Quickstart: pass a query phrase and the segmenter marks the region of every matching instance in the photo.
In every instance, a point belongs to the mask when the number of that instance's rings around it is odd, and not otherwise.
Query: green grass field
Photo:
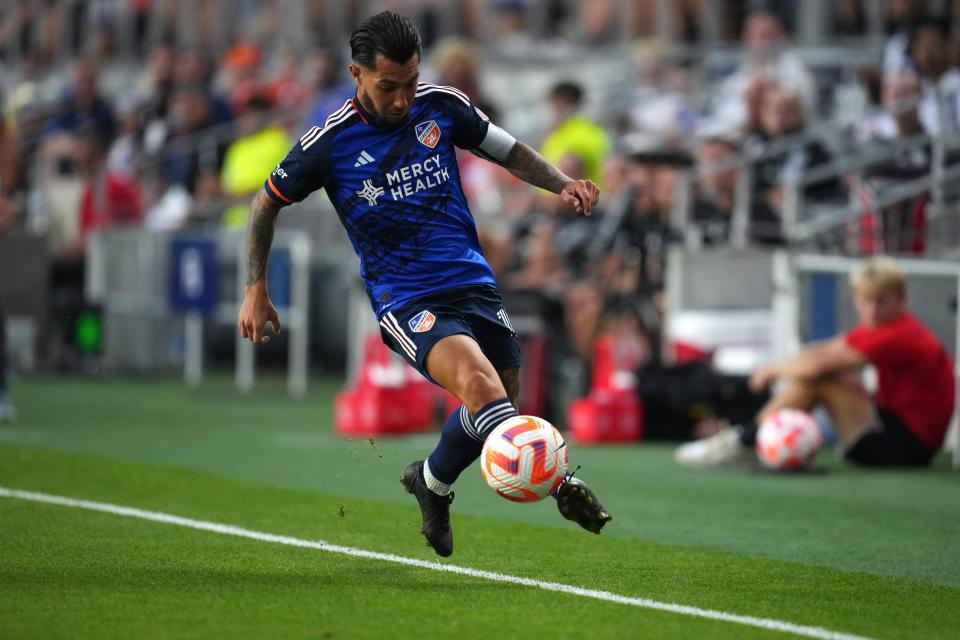
[[[435,558],[418,533],[419,511],[397,481],[404,464],[429,452],[436,436],[344,441],[331,431],[331,401],[339,381],[315,380],[307,401],[289,401],[279,380],[264,380],[252,396],[237,396],[227,378],[214,378],[192,392],[176,380],[25,379],[14,385],[20,420],[0,427],[0,487],[139,508],[262,532],[429,561],[428,566],[411,566],[59,505],[0,496],[0,638],[518,638],[527,633],[564,638],[789,638],[786,632],[433,570]],[[960,476],[941,457],[932,471],[868,473],[820,456],[827,473],[784,476],[733,470],[695,473],[673,465],[670,446],[641,445],[625,447],[572,447],[571,458],[616,517],[601,536],[594,536],[561,519],[551,501],[521,506],[495,497],[474,467],[458,482],[454,510],[455,554],[443,563],[738,615],[822,629],[823,637],[960,638]]]

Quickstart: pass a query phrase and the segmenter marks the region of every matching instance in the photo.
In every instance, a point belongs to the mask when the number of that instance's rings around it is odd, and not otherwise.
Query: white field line
[[[632,597],[609,592],[458,566],[332,544],[318,540],[308,540],[246,529],[239,527],[118,505],[0,487],[0,497],[4,497],[102,512],[111,514],[256,540],[368,559],[377,560],[493,581],[530,587],[625,605],[738,624],[824,640],[870,640],[864,637],[817,627],[804,626],[782,621],[735,614],[643,598]]]

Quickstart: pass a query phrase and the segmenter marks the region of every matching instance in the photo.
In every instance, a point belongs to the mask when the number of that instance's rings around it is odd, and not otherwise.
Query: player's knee
[[[502,398],[507,395],[498,377],[480,370],[472,370],[466,372],[459,377],[458,396],[467,407],[468,411],[472,414],[488,404]]]

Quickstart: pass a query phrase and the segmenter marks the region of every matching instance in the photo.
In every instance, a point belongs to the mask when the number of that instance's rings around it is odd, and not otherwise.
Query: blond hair
[[[441,76],[445,77],[450,75],[463,76],[474,76],[478,73],[480,65],[479,50],[469,41],[461,38],[447,37],[435,44],[432,58],[433,66]]]
[[[905,274],[897,262],[892,258],[880,256],[867,259],[853,269],[850,275],[850,284],[855,289],[894,290],[902,294],[905,293]]]

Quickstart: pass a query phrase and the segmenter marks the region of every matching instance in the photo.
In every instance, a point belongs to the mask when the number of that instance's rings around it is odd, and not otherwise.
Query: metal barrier
[[[232,327],[239,342],[236,318],[245,283],[244,237],[242,232],[164,234],[132,229],[120,229],[90,233],[87,240],[85,298],[103,309],[104,346],[100,364],[106,371],[163,371],[182,366],[187,384],[198,385],[203,375],[203,335],[206,322]],[[275,305],[282,311],[285,330],[289,332],[288,389],[293,397],[305,394],[308,366],[308,324],[311,241],[305,232],[281,229],[276,232],[270,265],[274,282]],[[246,341],[249,348],[237,344],[237,387],[248,392],[254,384],[253,344]],[[219,275],[241,273],[236,287]],[[172,320],[182,313],[183,325]]]
[[[957,148],[959,139],[942,137],[931,139],[925,132],[886,144],[867,144],[811,169],[798,178],[783,182],[784,194],[781,217],[784,238],[789,244],[802,245],[822,234],[857,221],[864,213],[928,193],[931,197],[929,220],[936,220],[951,215],[960,216],[960,209],[954,211],[948,206],[952,193],[949,188],[960,178],[960,164],[947,166],[949,152]],[[759,156],[746,154],[733,155],[710,168],[711,172],[738,170],[734,207],[731,219],[730,246],[741,249],[749,245],[750,213],[753,206],[753,165],[775,155],[792,144],[800,144],[815,139],[824,129],[808,129],[779,143]],[[871,166],[909,150],[930,145],[932,152],[931,171],[926,175],[882,189],[869,203],[858,199],[864,171]],[[675,186],[671,222],[676,229],[687,230],[695,202],[696,183],[703,169],[687,170],[679,178]],[[846,206],[837,206],[824,203],[814,204],[804,201],[803,190],[809,186],[834,177],[848,179],[851,185],[849,201]]]
[[[290,337],[288,345],[288,392],[295,397],[302,397],[306,392],[308,368],[308,322],[311,245],[309,237],[304,234],[278,234],[274,238],[274,248],[268,268],[267,278],[272,298],[280,313],[285,315],[284,326]],[[250,340],[242,338],[237,331],[236,346],[236,371],[235,380],[237,388],[245,393],[253,389],[255,377],[255,346]],[[271,277],[276,271],[272,269],[285,250],[290,264],[289,283],[289,292],[276,296],[276,287],[271,286]],[[246,247],[242,243],[237,246],[237,291],[243,293],[246,283]]]

